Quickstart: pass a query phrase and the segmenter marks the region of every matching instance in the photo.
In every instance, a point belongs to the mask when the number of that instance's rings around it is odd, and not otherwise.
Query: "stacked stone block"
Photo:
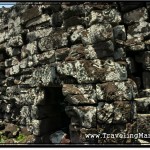
[[[87,2],[77,3],[69,2],[65,3],[59,2],[43,2],[39,3],[18,3],[10,9],[1,9],[0,24],[1,24],[0,33],[0,93],[1,91],[0,101],[1,105],[0,110],[1,114],[0,116],[1,122],[12,123],[21,127],[26,127],[29,132],[42,142],[45,143],[40,139],[45,139],[45,135],[48,135],[48,140],[51,133],[62,128],[63,119],[61,109],[63,108],[70,120],[69,124],[67,124],[68,131],[71,143],[88,144],[126,144],[148,142],[147,139],[121,138],[101,138],[103,133],[112,134],[126,134],[149,133],[149,113],[150,105],[149,98],[150,94],[149,73],[149,34],[149,9],[149,3],[146,2],[130,3],[130,5],[125,2]],[[101,135],[93,138],[88,135]],[[60,108],[62,101],[65,107]],[[32,138],[31,142],[36,142]]]

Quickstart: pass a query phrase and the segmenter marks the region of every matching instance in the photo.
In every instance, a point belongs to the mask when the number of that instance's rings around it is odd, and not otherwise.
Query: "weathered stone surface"
[[[45,64],[49,63],[47,64],[54,62],[55,62],[55,51],[52,50],[50,51],[39,54],[33,56],[34,61],[36,59],[37,64]]]
[[[131,100],[137,96],[138,90],[137,92],[137,87],[134,81],[130,79],[127,80],[129,81],[121,82],[109,82],[101,84],[97,84],[96,87],[97,98],[100,100],[110,101],[115,100]]]
[[[43,85],[44,86],[48,86],[48,85],[53,83],[54,82],[55,74],[55,68],[50,66],[51,65],[43,65],[42,67],[38,67],[37,69],[33,71],[32,76],[31,78],[25,80],[23,83],[24,84],[35,86]]]
[[[118,48],[114,50],[114,60],[124,60],[126,56],[126,54],[125,50],[121,47],[122,48]]]
[[[137,23],[130,26],[128,26],[127,35],[127,39],[131,39],[135,37],[136,38],[140,37],[144,37],[145,38],[150,36],[150,32],[149,31],[150,27],[150,23],[145,21],[144,21]]]
[[[19,64],[19,61],[17,57],[13,57],[9,59],[5,59],[5,67],[9,67]]]
[[[98,128],[99,137],[100,137],[102,138],[98,138],[98,143],[101,144],[108,144],[106,143],[113,144],[121,143],[124,144],[129,144],[136,141],[135,140],[132,136],[130,138],[129,134],[136,134],[135,129],[136,131],[136,124],[135,121],[132,125],[132,123],[127,123],[122,125],[116,124],[117,125],[105,124],[99,124],[97,128]],[[124,137],[124,135],[129,135],[126,137]]]
[[[111,25],[109,24],[96,24],[94,25],[93,25],[86,30],[83,30],[81,33],[81,39],[83,44],[85,45],[92,44],[102,41],[111,40],[113,37],[113,30]]]
[[[85,32],[84,29],[84,27],[80,25],[77,25],[77,26],[69,28],[68,27],[68,32],[71,34],[70,39],[71,42],[74,43],[80,42],[81,44],[81,41],[82,33],[81,35],[82,31]]]
[[[7,77],[10,76],[18,74],[20,72],[20,68],[18,63],[17,65],[13,66],[10,68],[5,69],[5,72]]]
[[[79,126],[82,127],[89,128],[96,127],[96,107],[90,106],[67,106],[65,109],[65,110],[67,114],[71,119],[71,125]]]
[[[58,144],[63,143],[61,144],[66,144],[70,143],[70,140],[66,138],[67,134],[60,130],[61,131],[58,131],[50,135],[50,139],[51,143]]]
[[[23,13],[21,17],[22,23],[24,23],[34,18],[39,16],[39,14],[40,16],[42,12],[39,6],[36,6],[32,8],[27,10]]]
[[[150,115],[148,114],[138,114],[137,122],[139,123],[137,125],[138,133],[150,134]],[[146,139],[146,136],[145,137]]]
[[[26,29],[27,28],[34,26],[38,26],[38,25],[46,22],[50,22],[51,18],[50,16],[46,14],[42,14],[41,16],[34,18],[26,23],[25,27],[26,25]]]
[[[27,34],[27,39],[31,42],[44,37],[48,36],[52,33],[53,29],[54,28],[49,28],[45,29],[40,29],[35,31],[29,32]]]
[[[23,45],[22,35],[21,37],[21,35],[17,35],[19,36],[11,37],[8,43],[8,46],[17,47],[19,47]]]
[[[20,129],[16,126],[18,125],[11,124],[7,124],[7,125],[3,132],[4,132],[5,135],[10,138],[13,137],[15,137],[17,134],[19,130]]]
[[[66,60],[64,59],[68,56],[70,49],[71,48],[59,48],[61,49],[57,49],[55,53],[55,56],[57,61],[61,61]]]
[[[64,96],[66,96],[65,101],[69,102],[69,103],[74,105],[83,104],[93,104],[97,102],[96,96],[96,92],[95,88],[91,85],[78,85],[68,84],[64,84],[63,87],[62,91]]]
[[[21,57],[24,58],[27,56],[33,55],[33,54],[37,53],[37,41],[35,41],[33,42],[28,44],[21,49]]]
[[[39,41],[38,45],[41,51],[47,51],[63,47],[66,47],[68,43],[68,38],[67,40],[68,34],[62,30],[58,30],[60,31],[57,31],[51,34],[47,37],[45,37],[39,40]]]
[[[137,98],[135,99],[137,106],[137,111],[138,113],[142,113],[147,114],[145,113],[150,113],[150,108],[149,110],[150,104],[150,98],[148,97],[144,97],[142,98]]]
[[[73,5],[69,7],[66,7],[66,9],[64,9],[63,14],[63,19],[67,19],[74,16],[84,16],[85,14],[85,10],[84,5]]]
[[[9,56],[13,57],[11,56],[15,56],[19,54],[20,54],[20,50],[21,49],[17,48],[8,47],[7,49],[6,47],[6,52]]]
[[[8,34],[5,30],[4,32],[0,33],[0,43],[2,43],[6,41],[7,39],[8,41]]]
[[[115,123],[123,123],[130,122],[133,116],[131,116],[132,107],[132,103],[131,102],[123,101],[116,101],[113,103],[108,103],[102,102],[98,103],[97,110],[97,121],[100,123],[104,123],[108,124]]]
[[[97,23],[106,23],[115,24],[119,24],[120,21],[121,23],[121,16],[119,12],[115,9],[106,9],[102,10],[92,10],[89,17],[89,25],[91,25]]]
[[[87,135],[92,134],[96,135],[97,133],[97,132],[96,128],[89,128],[91,129],[84,128],[80,128],[76,126],[72,125],[69,126],[70,133],[70,137],[71,143],[80,144],[95,144],[97,143],[97,139],[93,137],[90,137]]]
[[[140,8],[139,8],[135,10],[125,13],[123,17],[124,21],[124,23],[129,24],[137,22],[141,22],[147,20],[148,18],[148,13],[146,8],[144,7]]]
[[[63,74],[61,75],[71,76],[77,79],[78,83],[93,83],[97,81],[105,82],[106,81],[115,81],[126,80],[127,78],[126,70],[124,65],[115,62],[111,59],[109,59],[102,63],[102,61],[96,59],[92,61],[82,60],[83,61],[69,62],[58,63],[57,68],[58,73]]]
[[[114,46],[112,42],[110,41],[108,41],[104,42],[100,42],[97,44],[92,45],[88,45],[85,47],[81,44],[74,45],[69,49],[62,49],[58,51],[65,50],[65,52],[63,52],[65,57],[64,60],[67,61],[72,61],[86,59],[90,60],[106,57],[113,56],[114,48]],[[58,55],[57,51],[56,50],[56,55]],[[68,51],[68,56],[67,54]]]
[[[135,38],[129,39],[125,41],[117,40],[116,41],[116,42],[119,46],[120,48],[122,46],[125,50],[130,51],[141,51],[145,50],[145,43],[143,42],[143,38],[139,37],[137,37]]]
[[[2,143],[34,143],[49,144],[56,143],[67,144],[65,143],[98,144],[102,145],[109,144],[139,144],[148,143],[148,139],[144,138],[137,139],[137,133],[142,132],[149,133],[149,116],[150,112],[149,108],[150,104],[149,99],[150,95],[149,74],[150,26],[148,13],[150,13],[149,4],[144,2],[127,4],[126,2],[81,2],[37,2],[23,3],[19,2],[11,8],[1,8],[0,11],[0,105],[0,129],[2,133],[0,141]],[[136,137],[122,138],[100,138],[101,134],[105,132],[111,134],[115,133],[120,135],[133,133]],[[8,129],[11,123],[16,126],[18,131],[13,135],[8,131],[3,133],[8,124]],[[67,134],[59,134],[62,138],[55,140],[59,136],[51,133],[58,133],[57,130]],[[25,132],[20,128],[25,127]],[[55,138],[50,140],[50,135]]]
[[[126,33],[124,25],[118,25],[113,28],[114,39],[125,40],[126,40]]]
[[[108,40],[110,41],[100,42],[96,43],[98,44],[90,45],[86,46],[85,51],[85,58],[88,59],[96,59],[105,57],[109,57],[113,56],[114,52],[114,46],[112,42],[113,41]]]

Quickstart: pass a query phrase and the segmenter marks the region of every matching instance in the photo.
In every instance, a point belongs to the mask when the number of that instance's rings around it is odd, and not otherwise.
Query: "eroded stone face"
[[[123,123],[130,122],[131,120],[131,114],[132,104],[131,102],[123,101],[116,101],[113,103],[108,103],[102,102],[98,103],[97,110],[97,121],[100,123],[104,123],[108,124],[115,123]]]
[[[114,144],[121,143],[125,144],[135,142],[136,139],[129,137],[131,136],[126,137],[128,138],[124,137],[124,135],[135,134],[136,128],[136,122],[132,123],[128,123],[121,125],[123,124],[115,124],[111,125],[107,124],[99,124],[97,128],[98,128],[98,132],[100,137],[101,137],[103,138],[99,138],[98,141],[99,144],[107,144],[105,143]]]
[[[136,38],[144,36],[142,37],[149,37],[150,33],[149,32],[150,24],[149,23],[145,21],[140,21],[142,22],[139,22],[128,27],[127,34],[127,39],[130,39],[136,37]]]
[[[86,30],[83,30],[81,33],[81,39],[83,44],[85,45],[92,44],[102,41],[111,40],[113,37],[113,32],[111,24],[97,24],[93,25]]]
[[[140,113],[149,113],[150,111],[149,107],[150,105],[150,98],[148,97],[142,97],[144,98],[139,98],[135,99],[137,106],[137,112]]]
[[[11,37],[8,43],[9,46],[16,47],[24,45],[23,44],[22,36],[21,35],[17,35],[19,36]]]
[[[102,82],[109,81],[117,81],[126,80],[127,78],[126,70],[124,65],[122,64],[116,63],[111,59],[107,59],[107,60],[103,62],[98,59],[94,59],[96,60],[89,60],[91,61],[83,60],[78,61],[74,62],[68,62],[58,63],[57,68],[58,73],[63,74],[61,75],[71,76],[77,79],[78,83],[94,83],[98,81]]]
[[[130,80],[123,82],[109,82],[101,84],[97,84],[96,86],[97,98],[102,101],[106,101],[121,100],[121,101],[124,100],[132,100],[137,96],[138,90],[137,92],[137,87],[134,81]]]
[[[124,19],[124,23],[129,24],[137,22],[140,22],[148,19],[148,13],[146,8],[144,7],[140,8],[139,8],[135,10],[125,13],[123,17]]]
[[[96,107],[90,106],[77,106],[79,107],[75,106],[67,106],[65,110],[67,114],[71,119],[71,125],[81,126],[82,127],[89,128],[96,127]]]
[[[140,133],[149,134],[150,132],[150,127],[149,122],[150,124],[149,118],[150,120],[150,115],[148,114],[138,114],[138,119],[137,117],[138,125],[137,123],[138,128],[138,132]]]
[[[121,23],[121,16],[119,12],[115,9],[106,9],[102,10],[92,10],[89,17],[89,24],[91,25],[97,23],[108,23],[115,24],[119,24],[120,21]]]
[[[53,33],[52,33],[47,37],[41,38],[38,44],[39,47],[41,51],[47,51],[59,48],[66,47],[68,43],[68,39],[67,38],[68,34],[66,32],[59,30],[61,31],[56,31]]]
[[[150,104],[149,99],[150,95],[149,72],[150,28],[148,12],[149,12],[149,4],[142,2],[138,3],[116,2],[107,3],[101,2],[85,2],[81,3],[63,2],[42,2],[32,3],[32,2],[25,5],[19,5],[25,3],[18,3],[10,9],[4,8],[0,9],[0,105],[0,132],[4,133],[6,137],[11,138],[3,143],[60,143],[64,144],[68,143],[87,144],[111,144],[148,143],[148,139],[126,138],[117,137],[113,138],[101,138],[103,133],[128,134],[132,133],[136,134],[140,132],[149,133],[149,108]],[[17,141],[19,134],[26,134],[24,141]],[[21,128],[25,126],[25,131]],[[15,131],[13,135],[12,127]],[[61,130],[64,132],[56,132]]]
[[[82,85],[64,84],[63,87],[62,91],[64,96],[66,96],[65,101],[69,102],[69,103],[74,105],[85,104],[95,104],[97,102],[96,93],[95,87],[92,85]]]

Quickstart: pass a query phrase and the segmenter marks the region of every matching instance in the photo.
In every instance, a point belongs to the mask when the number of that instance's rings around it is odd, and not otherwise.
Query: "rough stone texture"
[[[131,111],[132,107],[130,102],[124,101],[116,101],[113,103],[109,103],[111,104],[103,102],[98,103],[97,110],[97,121],[100,123],[104,123],[108,124],[113,123],[121,123],[130,122],[131,120]]]
[[[138,129],[138,132],[141,133],[146,134],[143,136],[143,140],[150,142],[148,134],[150,134],[150,123],[149,125],[150,121],[150,115],[148,114],[139,114],[137,119],[138,123],[137,125]]]
[[[135,10],[125,13],[123,17],[124,19],[124,23],[129,24],[137,22],[141,22],[147,20],[148,18],[148,13],[146,8],[142,7],[143,8],[139,8]]]
[[[97,59],[89,61],[85,60],[84,60],[69,62],[58,63],[57,67],[57,71],[61,74],[65,75],[66,76],[71,76],[75,78],[80,83],[93,83],[98,81],[100,82],[113,81],[117,81],[126,80],[127,78],[127,73],[124,64],[120,64],[116,62],[113,61],[113,59],[108,59],[104,61],[104,62],[98,59]]]
[[[0,132],[1,134],[0,143],[32,143],[51,144],[55,143],[64,144],[112,144],[148,144],[149,140],[145,138],[107,138],[99,138],[104,133],[113,134],[111,133],[121,134],[134,133],[135,135],[140,132],[149,133],[150,97],[150,79],[149,75],[150,65],[149,53],[150,49],[150,25],[149,21],[150,5],[148,2],[51,2],[18,2],[11,8],[1,8],[0,11]]]
[[[96,87],[97,96],[98,100],[103,101],[122,100],[120,101],[125,100],[133,100],[136,96],[138,92],[137,89],[136,84],[131,80],[129,80],[125,82],[109,82],[101,84],[97,84]]]

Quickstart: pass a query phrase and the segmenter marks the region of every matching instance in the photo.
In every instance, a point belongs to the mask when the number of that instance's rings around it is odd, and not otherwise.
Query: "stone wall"
[[[86,144],[90,143],[99,144],[126,144],[149,143],[149,138],[96,138],[96,135],[105,133],[112,134],[125,134],[150,133],[150,39],[150,25],[149,21],[150,6],[149,2],[86,2],[54,2],[22,3],[21,2],[8,9],[4,8],[0,9],[0,105],[0,122],[1,136],[6,138],[0,142],[11,143],[54,143],[51,139],[51,134],[59,130],[64,131],[72,143],[79,143]],[[94,134],[95,138],[93,138],[88,134]],[[18,140],[21,135],[24,140]]]

